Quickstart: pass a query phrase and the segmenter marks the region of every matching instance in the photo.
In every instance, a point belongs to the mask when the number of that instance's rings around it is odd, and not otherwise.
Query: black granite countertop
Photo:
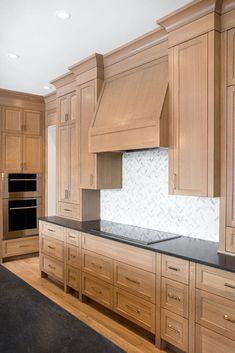
[[[110,239],[131,245],[137,246],[142,248],[188,260],[232,272],[235,272],[235,256],[230,256],[217,253],[219,243],[210,241],[188,237],[142,228],[111,222],[98,220],[81,222],[54,216],[49,217],[42,217],[40,220],[49,222],[61,226],[70,228],[79,231],[88,233],[97,236]],[[146,244],[137,241],[140,240],[153,241],[159,237],[168,235],[169,239],[173,236],[179,236],[176,238],[151,244]],[[125,237],[126,234],[130,234],[132,230],[133,239]],[[113,236],[106,234],[111,232]],[[115,237],[116,231],[119,237]],[[122,238],[122,232],[124,233]]]

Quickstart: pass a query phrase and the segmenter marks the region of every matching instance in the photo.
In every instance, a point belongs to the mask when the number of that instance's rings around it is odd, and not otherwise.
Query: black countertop
[[[183,236],[165,241],[161,241],[153,244],[145,244],[138,242],[138,239],[142,240],[143,238],[147,241],[153,241],[159,237],[164,236],[172,237],[177,235],[158,231],[105,221],[98,220],[81,222],[67,219],[55,216],[48,217],[42,217],[40,220],[52,223],[61,226],[73,229],[82,232],[88,233],[97,236],[110,239],[131,245],[137,246],[145,249],[169,255],[199,263],[232,272],[235,272],[235,256],[230,256],[217,253],[219,243],[210,241],[188,237]],[[125,235],[130,233],[131,229],[133,232],[133,239],[124,237]],[[117,234],[122,237],[118,237],[107,235],[107,230],[113,234]],[[121,232],[124,232],[123,238]]]

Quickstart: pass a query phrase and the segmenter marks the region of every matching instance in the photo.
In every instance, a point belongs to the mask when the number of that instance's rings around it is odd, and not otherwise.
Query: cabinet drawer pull
[[[93,174],[90,174],[90,185],[92,186],[94,182],[94,178]]]
[[[76,278],[75,277],[70,275],[70,279],[76,281]]]
[[[235,285],[229,284],[230,283],[225,283],[224,286],[232,289],[235,289]]]
[[[70,254],[71,259],[72,258],[76,258],[76,255]]]
[[[71,235],[69,235],[69,239],[76,239],[76,237]]]
[[[137,313],[138,314],[140,314],[140,310],[133,306],[128,304],[124,305],[126,306],[126,308]]]
[[[48,248],[52,250],[56,250],[56,248],[49,245],[48,244]]]
[[[180,331],[180,330],[173,326],[174,325],[168,324],[168,328],[173,331],[177,333],[178,334],[182,333]]]
[[[101,290],[96,288],[97,287],[90,287],[94,290],[93,291],[101,295],[102,293],[102,291]]]
[[[224,318],[225,320],[235,324],[235,319],[230,318],[228,314],[227,316],[225,313]]]
[[[68,121],[69,119],[69,114],[67,112],[65,115],[65,121]]]
[[[51,232],[55,233],[55,230],[51,229],[48,228],[48,231]]]
[[[64,208],[64,211],[71,212],[73,211],[70,209]]]
[[[168,293],[168,297],[175,300],[180,301],[181,301],[181,298],[178,296],[171,293]]]
[[[133,283],[139,285],[140,285],[140,282],[130,278],[131,277],[125,277],[127,281],[128,279],[128,281]]]
[[[172,266],[168,266],[168,269],[175,271],[180,271],[180,269],[176,267]]]
[[[54,270],[57,268],[49,264],[48,267]]]
[[[28,248],[30,246],[28,245],[21,245],[18,247],[23,248]]]
[[[98,264],[91,262],[93,263],[91,263],[93,267],[95,267],[99,269],[102,269],[102,266],[100,265],[96,265]]]

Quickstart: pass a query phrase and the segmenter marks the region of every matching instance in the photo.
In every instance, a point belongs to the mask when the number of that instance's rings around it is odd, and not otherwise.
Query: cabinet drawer
[[[225,337],[205,328],[200,326],[201,325],[196,325],[196,353],[230,353],[235,352],[235,341],[233,341]]]
[[[17,256],[20,255],[37,252],[39,251],[39,239],[37,236],[30,238],[28,238],[11,240],[3,241],[3,257]]]
[[[78,219],[80,218],[80,206],[75,204],[69,204],[61,202],[59,202],[58,205],[58,212],[59,216],[67,218]]]
[[[155,273],[156,269],[155,268],[155,253],[151,251],[142,249],[137,247],[106,239],[96,236],[83,233],[82,236],[82,247],[87,250],[89,250],[102,255],[109,257],[113,259],[133,266],[147,271]]]
[[[42,252],[46,254],[54,257],[62,261],[63,261],[64,255],[64,243],[62,242],[58,242],[54,240],[50,240],[50,238],[42,237]]]
[[[59,240],[64,241],[64,237],[65,229],[66,228],[60,227],[51,223],[43,222],[40,221],[40,233],[41,235],[45,235],[56,239]]]
[[[109,258],[90,252],[86,250],[82,250],[82,269],[83,271],[91,274],[101,279],[110,283],[113,283],[113,260]]]
[[[44,255],[42,255],[41,258],[42,271],[43,271],[60,281],[63,282],[64,278],[64,266],[62,262],[56,260],[51,258]]]
[[[80,270],[72,267],[71,266],[67,266],[67,269],[66,273],[67,277],[66,281],[67,285],[68,286],[78,291],[80,288],[80,279],[81,273],[80,275]]]
[[[229,300],[201,290],[196,290],[196,303],[197,307],[196,314],[196,322],[201,325],[219,333],[229,338],[235,340],[235,302]]]
[[[189,280],[189,261],[188,261],[181,259],[176,258],[171,256],[163,255],[162,258],[162,276],[178,281],[183,283],[188,284]]]
[[[168,310],[162,309],[161,310],[161,338],[175,346],[185,352],[187,352],[188,348],[188,320],[180,316],[170,312]]]
[[[71,245],[67,245],[66,250],[66,261],[68,265],[75,266],[73,267],[80,268],[81,266],[81,249],[75,246]]]
[[[87,274],[83,273],[82,278],[82,293],[87,296],[105,306],[111,309],[113,308],[113,286]]]
[[[155,275],[149,272],[147,272],[125,264],[117,262],[115,262],[115,269],[114,282],[115,286],[119,287],[132,293],[154,303],[155,303]]]
[[[114,288],[114,310],[119,314],[125,317],[136,324],[153,333],[155,333],[155,312],[156,308],[154,304],[153,304],[117,288]]]
[[[80,247],[81,245],[81,233],[77,231],[69,229],[67,229],[67,244],[75,245],[76,246]]]
[[[235,274],[227,272],[221,270],[206,266],[201,265],[197,265],[196,274],[196,284],[197,288],[205,290],[214,294],[217,294],[224,297],[235,301]]]
[[[164,308],[169,310],[173,312],[186,318],[188,318],[188,286],[184,284],[164,278],[162,278],[161,304]]]

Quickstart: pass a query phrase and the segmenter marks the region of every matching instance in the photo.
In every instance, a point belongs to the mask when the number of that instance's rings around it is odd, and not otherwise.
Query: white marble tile
[[[218,241],[219,233],[219,198],[211,198],[168,195],[168,149],[156,149],[138,152],[124,153],[123,158],[123,188],[119,190],[103,190],[101,193],[101,219],[159,230],[178,233],[187,236],[206,239],[214,241]]]

